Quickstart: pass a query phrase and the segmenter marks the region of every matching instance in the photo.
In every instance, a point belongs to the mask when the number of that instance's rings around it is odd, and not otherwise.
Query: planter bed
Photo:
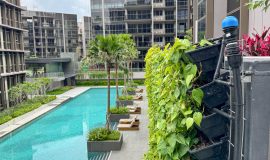
[[[133,105],[134,101],[133,103],[133,100],[117,100],[116,102],[117,106],[124,106]]]
[[[131,116],[128,114],[110,114],[110,121],[113,122],[119,122],[120,119],[127,119]]]
[[[128,93],[127,91],[128,95],[136,95],[136,92],[134,91],[128,91]]]
[[[199,80],[203,81],[207,83],[211,82],[213,79],[214,73],[216,69],[218,61],[219,56],[220,54],[221,44],[213,44],[215,45],[200,48],[190,52],[187,52],[186,54],[191,61],[192,62],[197,65],[198,69],[202,69],[202,73],[199,79]]]
[[[207,146],[203,146],[197,149],[190,150],[189,152],[191,156],[192,157],[197,160],[227,160],[226,154],[227,150],[227,145],[226,141],[222,141],[218,142],[211,144]]]
[[[200,88],[203,90],[204,94],[203,102],[206,108],[207,107],[209,109],[215,108],[225,104],[229,99],[229,87],[223,84],[220,84],[216,82],[212,82]]]
[[[119,140],[113,141],[89,141],[87,142],[87,146],[88,152],[105,152],[112,151],[121,150],[121,148],[123,141],[123,134],[121,134]]]
[[[214,113],[207,116],[203,117],[201,124],[201,126],[196,126],[197,129],[201,131],[204,135],[210,139],[211,139],[223,136],[225,135],[227,131],[227,127],[226,125],[228,120],[220,115],[216,113]]]

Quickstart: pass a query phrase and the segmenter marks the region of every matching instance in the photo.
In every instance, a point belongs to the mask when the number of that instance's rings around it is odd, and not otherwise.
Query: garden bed
[[[36,109],[42,106],[43,105],[48,103],[56,99],[56,96],[40,96],[36,97],[32,98],[34,99],[28,100],[19,104],[0,113],[0,125],[5,123],[15,118],[27,113]]]
[[[48,95],[59,95],[64,93],[74,88],[75,87],[70,86],[67,86],[63,87],[50,91],[47,92]]]

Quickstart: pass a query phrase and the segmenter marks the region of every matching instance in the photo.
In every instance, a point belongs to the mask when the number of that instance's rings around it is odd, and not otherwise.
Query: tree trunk
[[[117,101],[119,97],[118,83],[118,62],[116,59],[115,64],[115,74],[116,72],[115,79],[116,87],[116,91]]]
[[[108,75],[107,80],[107,88],[108,86],[107,93],[107,107],[106,122],[106,127],[109,131],[110,127],[110,123],[109,119],[110,113],[110,64],[111,63],[107,62],[107,77]]]

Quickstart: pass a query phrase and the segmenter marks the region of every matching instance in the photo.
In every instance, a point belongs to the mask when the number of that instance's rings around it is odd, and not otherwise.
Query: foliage
[[[135,88],[129,87],[126,89],[128,92],[134,92],[135,90]]]
[[[122,101],[129,100],[133,100],[133,96],[125,95],[121,95],[123,96],[119,96],[119,100]]]
[[[142,84],[135,83],[133,79],[133,82],[129,82],[128,85],[128,87],[131,87],[136,88],[140,85]],[[143,82],[143,84],[144,84],[144,83]]]
[[[80,79],[84,79],[85,75],[87,79],[107,79],[107,72],[103,71],[89,71],[91,72],[81,73],[77,74],[77,78]],[[118,76],[119,78],[123,78],[124,77],[124,73],[125,72],[122,71],[118,72]],[[116,74],[115,72],[111,72],[111,78],[116,78]]]
[[[254,9],[261,8],[265,11],[267,11],[270,6],[270,4],[269,0],[252,0],[246,5],[248,5],[250,9]]]
[[[45,78],[38,78],[33,81],[34,82],[29,82],[19,83],[16,85],[10,88],[8,94],[9,92],[9,97],[11,104],[11,105],[15,105],[22,100],[28,99],[28,95],[29,96],[32,98],[33,95],[39,95],[40,93],[43,95],[45,94],[48,86],[51,82],[51,79]]]
[[[28,100],[17,105],[4,111],[5,112],[0,113],[0,125],[9,121],[15,118],[31,111],[38,108],[44,104],[46,104],[56,99],[56,96],[37,96],[30,100]]]
[[[129,112],[128,108],[124,107],[115,107],[110,109],[111,114],[125,114],[129,113]]]
[[[189,159],[188,151],[192,145],[197,143],[195,124],[200,125],[202,118],[201,108],[200,108],[203,96],[202,90],[198,89],[194,89],[193,82],[196,80],[198,73],[197,67],[189,61],[185,54],[186,51],[192,50],[195,48],[190,41],[176,39],[173,46],[168,45],[162,50],[157,47],[152,47],[148,52],[145,59],[146,63],[146,77],[145,84],[147,89],[149,122],[149,131],[150,135],[149,140],[149,150],[144,159],[167,160]]]
[[[192,29],[191,28],[187,30],[186,33],[185,37],[183,38],[190,40],[188,41],[192,41],[193,37]]]
[[[200,48],[201,47],[208,46],[210,46],[214,44],[205,39],[202,39],[199,43]]]
[[[67,86],[63,87],[50,91],[47,92],[48,95],[59,95],[64,93],[74,88],[75,87],[70,86]]]
[[[120,132],[115,130],[109,130],[105,128],[97,128],[89,132],[88,139],[90,141],[99,141],[114,140],[119,140],[120,136]]]
[[[244,39],[243,45],[240,45],[240,49],[244,55],[253,56],[270,56],[270,35],[268,35],[270,28],[267,28],[261,35],[257,34],[259,33],[253,34],[253,37],[246,35],[243,36],[243,41]]]
[[[76,80],[76,85],[79,86],[105,86],[107,85],[107,81],[103,80]],[[137,83],[135,84],[144,85],[144,80],[132,80]],[[119,85],[124,85],[124,81],[123,80],[119,80]],[[115,81],[111,81],[111,83],[110,81],[111,85],[115,85]]]

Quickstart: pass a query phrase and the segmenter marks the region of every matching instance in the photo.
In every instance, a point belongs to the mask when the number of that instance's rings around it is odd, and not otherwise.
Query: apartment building
[[[83,18],[82,25],[82,31],[83,47],[83,56],[84,58],[87,54],[87,49],[90,41],[93,37],[92,36],[92,21],[91,17],[84,16]]]
[[[91,0],[91,10],[93,29],[93,36],[100,34],[104,35],[109,34],[128,33],[132,35],[135,41],[139,51],[139,58],[133,62],[133,68],[145,68],[144,59],[147,51],[151,46],[155,44],[159,45],[163,47],[167,43],[173,42],[175,37],[183,38],[186,30],[190,28],[192,24],[191,17],[190,13],[192,8],[189,0],[103,0],[105,1],[97,0]]]
[[[0,111],[4,109],[9,107],[8,89],[13,86],[24,81],[25,79],[25,66],[24,53],[23,34],[21,12],[23,10],[20,5],[20,0],[1,0],[0,3],[0,48],[0,105]]]
[[[220,0],[193,0],[193,24],[194,22],[193,29],[193,37],[195,42],[196,42],[204,38],[210,38],[219,37],[223,35],[223,33],[221,25],[223,19],[227,16],[235,16],[239,21],[239,33],[240,37],[244,34],[248,34],[250,26],[254,26],[249,23],[249,11],[247,6],[245,5],[250,1],[246,0],[226,0],[228,1]]]
[[[28,52],[26,56],[26,68],[29,72],[31,71],[30,75],[27,75],[28,78],[45,77],[53,78],[54,80],[59,82],[61,86],[66,85],[74,84],[75,79],[75,75],[76,69],[71,67],[66,67],[76,65],[78,58],[76,52],[78,45],[78,36],[77,15],[73,14],[55,13],[51,12],[35,11],[22,11],[23,28],[28,31],[24,33],[24,40],[25,48]]]

